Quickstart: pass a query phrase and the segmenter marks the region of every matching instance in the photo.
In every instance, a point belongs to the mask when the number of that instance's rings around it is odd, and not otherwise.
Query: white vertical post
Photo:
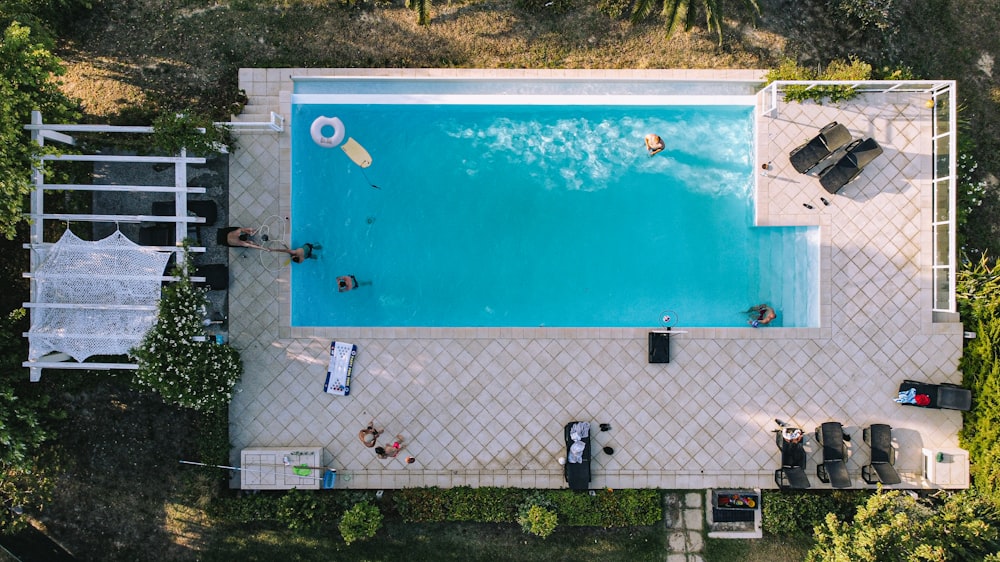
[[[187,217],[187,193],[179,190],[187,187],[186,152],[186,148],[182,147],[179,155],[183,160],[176,162],[174,166],[175,172],[175,187],[179,189],[175,194],[175,216],[180,217]],[[179,221],[175,223],[175,239],[178,244],[187,237],[187,229],[188,223]]]
[[[44,181],[43,162],[40,160],[32,164],[31,176],[34,187],[30,197],[31,214],[42,214],[44,210],[44,191],[42,187]],[[43,218],[30,222],[30,243],[35,244],[42,244],[44,240]],[[40,257],[38,252],[32,251],[29,255],[29,270],[33,272],[37,270],[40,265]],[[32,278],[29,282],[29,290],[30,300],[35,303],[38,299],[38,282]],[[31,130],[31,139],[40,147],[44,146],[44,137],[39,130]],[[31,124],[36,125],[41,125],[43,121],[41,112],[34,109],[31,113]],[[41,368],[30,368],[29,373],[30,382],[39,382],[41,375]],[[29,326],[34,325],[35,310],[29,309]]]

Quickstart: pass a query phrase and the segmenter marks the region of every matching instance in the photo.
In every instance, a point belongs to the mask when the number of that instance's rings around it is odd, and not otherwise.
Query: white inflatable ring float
[[[310,132],[312,138],[314,142],[323,147],[331,148],[340,145],[344,139],[346,131],[343,122],[337,117],[330,117],[320,116],[315,119],[311,125]],[[333,135],[328,137],[323,135],[323,130],[324,126],[331,126],[333,129]]]

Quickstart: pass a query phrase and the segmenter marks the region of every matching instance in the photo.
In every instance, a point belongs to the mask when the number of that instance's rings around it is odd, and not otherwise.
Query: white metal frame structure
[[[932,189],[933,210],[931,223],[933,256],[932,269],[933,293],[933,312],[956,313],[955,291],[957,258],[957,99],[956,82],[952,80],[884,80],[834,81],[815,80],[811,81],[773,81],[758,92],[758,104],[762,117],[776,117],[780,95],[790,87],[810,89],[831,86],[844,86],[852,88],[859,94],[884,94],[896,92],[914,92],[928,95],[933,101],[933,128],[932,148],[933,152]]]
[[[42,254],[54,244],[43,242],[44,221],[125,223],[146,222],[167,223],[175,225],[175,240],[184,240],[188,235],[188,225],[204,223],[205,218],[188,215],[187,194],[201,194],[206,192],[205,187],[187,187],[187,164],[204,164],[206,158],[190,157],[184,149],[176,156],[140,156],[85,154],[44,154],[32,170],[32,180],[35,187],[30,199],[30,242],[23,247],[30,250],[30,272],[23,275],[30,280],[30,302],[24,304],[31,314],[33,326],[37,310],[52,309],[120,310],[138,311],[147,310],[149,306],[44,302],[38,302],[39,290],[36,272],[42,261]],[[175,200],[174,216],[46,213],[44,206],[44,191],[63,191],[67,190],[91,191],[173,193]],[[46,184],[44,174],[45,163],[55,161],[121,162],[132,163],[161,163],[174,164],[174,181],[172,185],[122,185]],[[154,127],[137,126],[45,124],[39,111],[33,111],[30,124],[23,127],[31,133],[32,141],[43,147],[47,140],[75,146],[75,139],[69,133],[79,132],[151,134]],[[37,359],[23,362],[23,366],[29,368],[30,381],[40,380],[42,370],[47,368],[99,370],[123,369],[132,370],[139,368],[137,364],[124,362],[76,362],[66,353],[54,352]],[[249,131],[254,130],[280,132],[284,131],[284,118],[272,111],[270,121],[258,123],[219,123]],[[181,246],[151,246],[152,249],[163,252],[183,252]],[[176,281],[175,276],[161,275],[157,281]],[[191,251],[204,253],[205,247],[192,247]],[[192,277],[192,281],[203,282],[204,278]],[[79,337],[98,337],[96,333],[92,336],[83,334]]]

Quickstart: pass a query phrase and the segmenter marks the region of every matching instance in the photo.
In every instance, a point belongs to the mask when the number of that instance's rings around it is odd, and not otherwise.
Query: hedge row
[[[866,490],[802,492],[765,490],[762,499],[762,527],[764,532],[779,536],[813,536],[813,526],[823,524],[827,513],[834,513],[839,520],[849,522],[853,520],[857,507],[864,504],[872,493]]]
[[[244,524],[258,522],[276,521],[293,530],[313,530],[336,525],[344,513],[355,504],[374,502],[374,493],[361,491],[319,492],[293,489],[287,492],[263,492],[256,494],[214,498],[207,511],[210,516],[232,523]]]
[[[398,491],[394,494],[396,508],[406,522],[468,521],[473,522],[516,522],[519,506],[530,500],[550,504],[557,512],[560,525],[616,527],[652,525],[662,519],[661,493],[656,490],[601,490],[592,495],[566,490],[544,490],[540,491],[489,487],[474,488],[464,487],[441,489],[433,488],[409,488]]]

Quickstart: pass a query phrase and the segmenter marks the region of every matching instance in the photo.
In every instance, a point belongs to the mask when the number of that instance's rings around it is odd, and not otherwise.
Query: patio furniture
[[[187,208],[189,213],[201,217],[205,218],[205,222],[194,226],[213,226],[217,220],[218,210],[215,201],[211,200],[187,200]],[[155,216],[171,216],[175,215],[175,201],[170,200],[166,201],[157,201],[152,203],[152,214]]]
[[[588,490],[591,479],[591,442],[588,428],[585,436],[578,434],[580,427],[576,427],[580,422],[575,421],[564,425],[564,437],[567,448],[566,462],[564,466],[564,476],[571,490]],[[579,455],[572,454],[572,447],[578,441],[583,443],[583,448]],[[581,437],[577,440],[572,437]]]
[[[137,238],[139,244],[145,246],[175,246],[175,230],[173,226],[162,224],[140,227]]]
[[[196,274],[194,275],[206,278],[205,284],[212,290],[224,290],[228,289],[229,279],[229,272],[227,264],[208,264],[196,266]]]
[[[864,140],[855,140],[847,147],[844,154],[833,164],[819,172],[820,183],[830,194],[835,194],[847,184],[855,179],[867,165],[884,151],[881,147],[872,137]]]
[[[832,122],[822,128],[816,136],[806,143],[797,147],[790,152],[789,159],[794,168],[800,173],[807,173],[820,162],[851,141],[851,135],[846,127],[836,122]]]
[[[916,396],[924,395],[928,397],[929,402],[924,406],[916,403],[900,402],[904,405],[937,409],[947,409],[965,411],[970,411],[972,399],[971,391],[958,385],[944,383],[942,384],[923,383],[907,379],[899,387],[900,394],[909,393],[912,388]]]
[[[670,363],[670,335],[669,331],[650,331],[648,334],[648,363],[653,364]]]
[[[849,440],[849,436],[845,436],[842,425],[838,422],[826,422],[815,430],[815,438],[822,447],[823,453],[823,463],[817,466],[817,476],[822,482],[831,484],[833,488],[847,488],[851,486],[851,481],[846,466],[848,453],[845,441]]]
[[[891,426],[884,424],[875,424],[863,429],[863,441],[870,446],[870,463],[862,468],[862,478],[869,484],[876,484],[880,483],[887,485],[898,484],[902,481],[894,467],[895,457],[895,452],[891,444]]]
[[[781,430],[775,430],[775,442],[781,454],[781,468],[775,470],[774,479],[780,489],[805,489],[811,486],[805,471],[806,461],[806,455],[802,440],[795,442],[789,441],[784,438]],[[793,431],[798,428],[788,428]]]
[[[353,368],[358,349],[357,344],[333,341],[330,347],[330,356],[327,374],[324,385],[324,393],[347,397],[350,393]]]

